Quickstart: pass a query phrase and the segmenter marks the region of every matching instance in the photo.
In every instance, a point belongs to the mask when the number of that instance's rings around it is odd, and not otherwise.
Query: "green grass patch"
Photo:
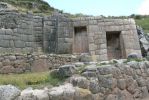
[[[50,72],[42,72],[40,73],[32,73],[20,74],[4,75],[0,75],[0,85],[6,85],[11,84],[20,88],[21,89],[23,89],[29,87],[38,88],[42,86],[52,85],[53,86],[57,85],[63,82],[65,80],[63,79],[64,80],[57,78],[53,77],[48,73]]]
[[[149,17],[144,17],[146,18],[134,19],[136,20],[136,24],[142,27],[145,33],[149,33]]]
[[[144,58],[140,59],[142,58],[130,58],[132,59],[128,59],[123,63],[127,63],[132,61],[141,62],[146,60]]]

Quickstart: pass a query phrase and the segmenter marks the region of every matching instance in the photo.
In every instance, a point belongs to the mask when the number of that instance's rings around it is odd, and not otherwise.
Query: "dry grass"
[[[50,76],[49,72],[44,72],[40,73],[32,73],[20,74],[4,75],[0,75],[0,85],[4,85],[11,84],[20,88],[21,89],[22,89],[32,86],[33,88],[37,88],[41,86],[48,85],[56,85],[62,82],[62,80],[58,78],[53,78],[55,77]]]

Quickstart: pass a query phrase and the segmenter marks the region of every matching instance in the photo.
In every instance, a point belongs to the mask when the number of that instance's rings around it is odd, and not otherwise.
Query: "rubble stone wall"
[[[90,91],[91,91],[92,96],[90,97],[95,98],[90,100],[141,100],[144,98],[148,97],[149,93],[149,71],[148,73],[149,67],[149,62],[147,61],[138,62],[134,61],[130,61],[130,62],[119,63],[103,65],[96,64],[95,66],[94,64],[87,66],[82,72],[84,73],[80,74],[83,76],[74,76],[70,78],[70,83],[72,83],[74,87],[77,87],[89,90]]]
[[[122,63],[121,63],[120,59],[117,63],[113,64],[101,65],[97,64],[93,64],[86,66],[82,72],[82,73],[73,75],[68,79],[61,85],[56,87],[40,89],[34,89],[28,88],[22,91],[13,86],[9,85],[0,86],[0,92],[1,94],[0,99],[3,100],[10,98],[15,98],[11,100],[27,100],[25,99],[32,100],[148,100],[149,90],[149,62],[147,61],[138,62],[134,61]],[[71,67],[75,67],[75,66],[68,65],[64,67],[60,67],[64,69],[62,74],[68,73],[69,75],[72,70],[71,71]],[[76,66],[76,68],[74,69],[76,69],[80,66]]]
[[[41,54],[2,54],[4,55],[0,55],[0,74],[18,73],[32,72],[36,72],[49,71],[51,69],[55,69],[59,67],[61,65],[67,64],[71,63],[75,61],[75,58],[71,57],[73,56],[65,55],[57,55],[51,54],[47,55]]]

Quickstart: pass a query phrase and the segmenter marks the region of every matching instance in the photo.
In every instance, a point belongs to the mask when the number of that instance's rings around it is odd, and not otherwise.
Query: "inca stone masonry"
[[[0,10],[0,53],[19,53],[17,52],[25,53],[40,52],[64,54],[76,54],[87,53],[91,55],[94,60],[100,61],[105,60],[125,58],[131,53],[136,53],[141,55],[141,52],[135,22],[133,19],[110,19],[98,17],[90,17],[74,18],[70,18],[62,14],[56,13],[50,16],[35,16],[31,14],[21,14],[15,11]]]

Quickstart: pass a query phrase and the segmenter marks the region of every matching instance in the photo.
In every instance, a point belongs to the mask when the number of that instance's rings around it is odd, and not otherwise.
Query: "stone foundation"
[[[31,72],[35,72],[48,71],[49,69],[53,69],[57,68],[61,65],[72,63],[75,59],[72,56],[68,55],[63,55],[47,54],[48,55],[44,54],[3,54],[5,55],[0,55],[0,74],[17,73]]]

